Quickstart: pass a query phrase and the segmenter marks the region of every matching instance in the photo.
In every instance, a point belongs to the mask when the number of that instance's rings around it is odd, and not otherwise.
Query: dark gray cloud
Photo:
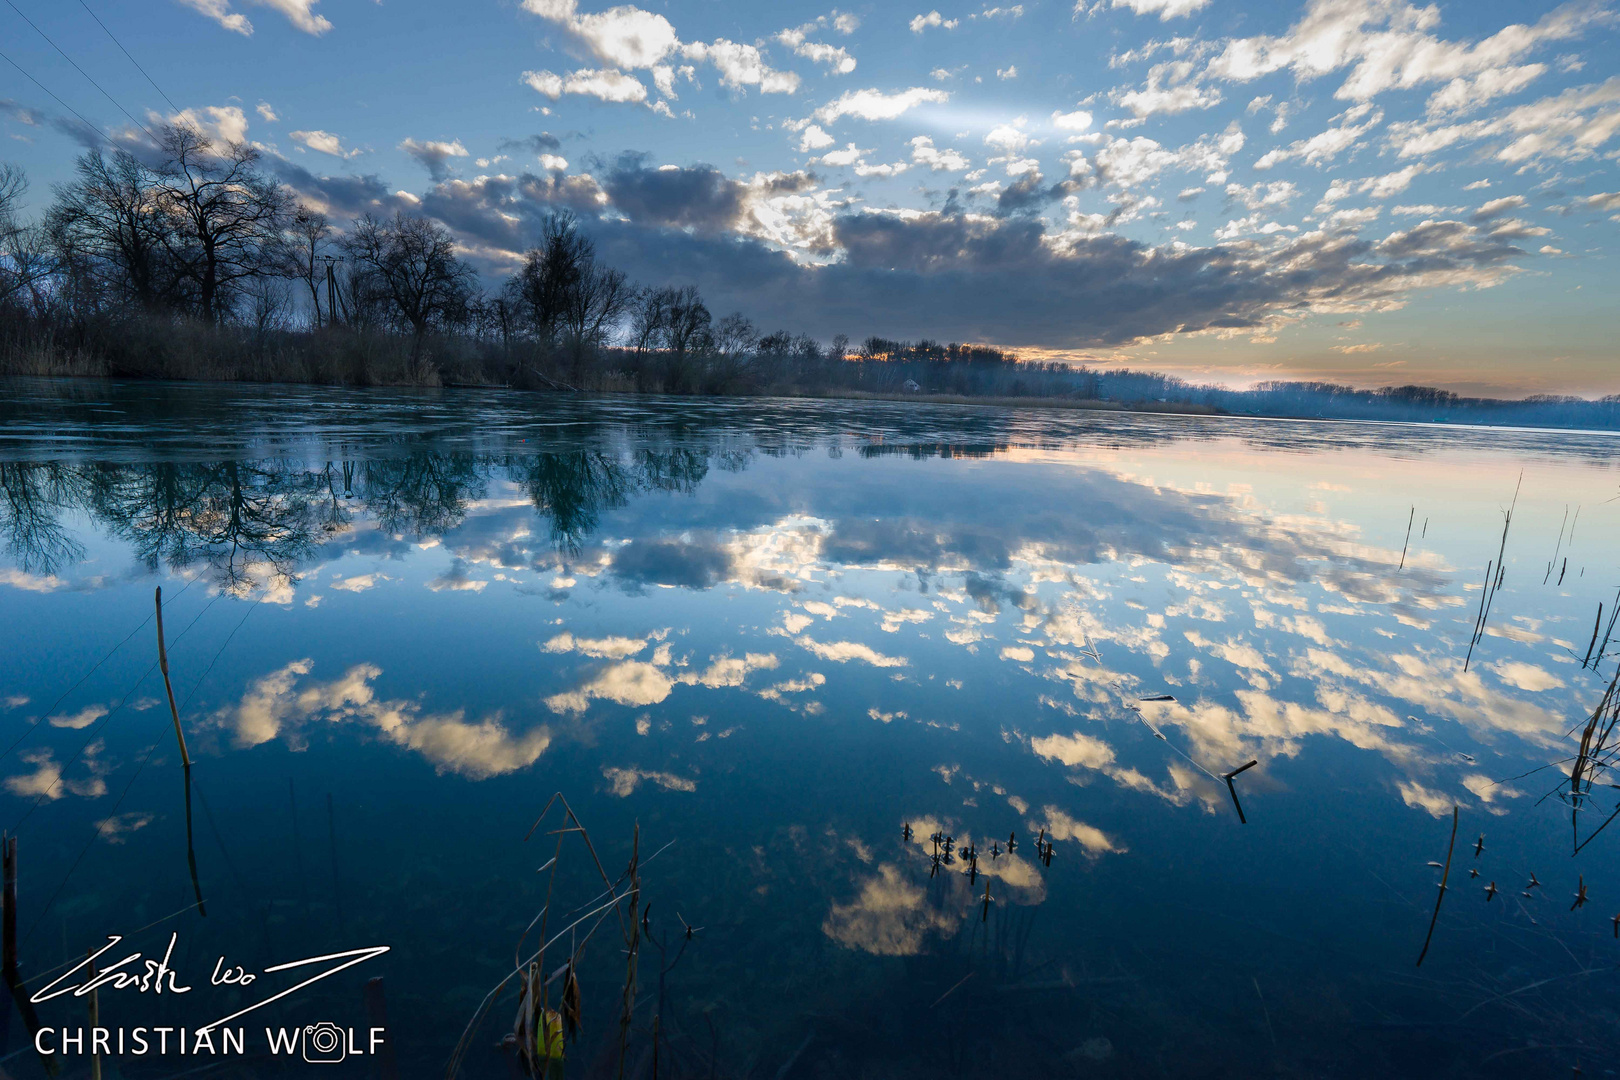
[[[279,156],[266,154],[264,163],[277,179],[308,200],[316,201],[327,207],[332,217],[340,222],[367,214],[389,215],[408,206],[409,201],[396,194],[375,174],[336,176],[321,176],[299,164]]]
[[[444,182],[451,174],[450,163],[454,158],[470,156],[457,140],[449,143],[431,140],[422,142],[407,137],[398,147],[425,168],[435,182]]]
[[[611,564],[611,572],[615,578],[630,586],[665,585],[699,589],[706,589],[729,577],[732,563],[731,555],[712,539],[699,541],[642,539],[634,541],[618,551]]]
[[[757,237],[752,209],[759,199],[808,189],[818,181],[806,172],[743,183],[709,165],[650,168],[644,155],[624,155],[597,175],[533,174],[443,180],[422,196],[421,209],[444,222],[480,251],[521,251],[532,242],[543,215],[563,207],[580,214],[604,258],[644,285],[696,283],[713,311],[740,310],[762,325],[782,326],[826,340],[835,334],[1013,343],[1053,348],[1105,348],[1164,334],[1259,327],[1275,316],[1329,304],[1339,309],[1402,299],[1417,288],[1500,281],[1527,252],[1510,241],[1525,238],[1502,222],[1430,221],[1372,243],[1348,231],[1229,241],[1202,247],[1152,245],[1118,236],[1067,231],[1021,208],[1060,195],[1062,184],[1043,189],[1034,181],[996,217],[939,211],[906,214],[844,209],[817,234],[812,251],[842,255],[824,266],[799,261]],[[277,165],[293,186],[316,185],[334,205],[359,207],[389,198],[375,179],[291,178],[295,165]],[[506,271],[506,259],[487,263],[492,278]]]
[[[1036,171],[1025,174],[998,195],[997,202],[998,211],[1005,214],[1036,211],[1046,204],[1062,197],[1074,184],[1068,181],[1061,181],[1049,186],[1044,186],[1044,177]]]
[[[498,144],[498,149],[504,152],[522,151],[537,155],[542,153],[555,152],[561,148],[561,141],[546,131],[519,138],[501,140]]]
[[[715,234],[733,228],[743,215],[746,186],[726,177],[716,168],[703,164],[665,169],[647,169],[640,155],[626,155],[605,177],[604,186],[615,207],[640,226],[691,228]]]

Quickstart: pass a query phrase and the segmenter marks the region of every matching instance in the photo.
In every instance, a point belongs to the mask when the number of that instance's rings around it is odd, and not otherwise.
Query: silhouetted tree
[[[460,326],[468,320],[476,280],[471,268],[455,255],[452,237],[444,227],[423,217],[398,214],[390,221],[381,221],[369,215],[360,219],[343,243],[352,264],[356,307],[376,309],[386,321],[410,330],[419,338],[431,330]]]
[[[70,302],[82,313],[130,304],[148,311],[177,305],[185,288],[168,253],[173,222],[165,210],[155,174],[131,154],[120,149],[109,158],[96,150],[80,156],[75,163],[76,179],[55,188],[56,198],[45,222],[66,280],[63,284]]]
[[[321,293],[326,277],[324,256],[328,248],[332,247],[332,228],[326,216],[318,211],[299,205],[292,215],[285,248],[288,270],[291,276],[303,281],[309,293],[311,308],[311,325],[318,328],[323,324]]]
[[[239,141],[219,148],[196,128],[184,124],[165,127],[159,139],[164,160],[157,170],[157,208],[170,220],[158,236],[178,273],[195,287],[198,314],[207,321],[224,322],[233,314],[236,300],[249,281],[280,275],[284,269],[283,233],[290,220],[290,200],[282,188],[258,169],[259,150]]]
[[[507,298],[521,316],[531,334],[547,345],[554,343],[563,325],[572,294],[577,290],[587,262],[594,260],[593,244],[578,230],[576,219],[566,211],[550,214],[543,220],[538,243],[526,253],[523,267],[508,281],[504,291]]]

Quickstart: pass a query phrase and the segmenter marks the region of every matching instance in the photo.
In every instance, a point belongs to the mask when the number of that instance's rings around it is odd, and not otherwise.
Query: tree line
[[[0,165],[0,370],[15,373],[260,377],[347,383],[465,383],[699,393],[758,392],[766,359],[819,362],[842,357],[848,338],[837,338],[829,351],[803,335],[761,332],[739,312],[716,319],[694,286],[640,287],[598,257],[593,241],[566,210],[547,215],[517,271],[488,291],[446,227],[423,214],[364,215],[341,225],[299,200],[265,171],[258,149],[243,143],[217,144],[193,127],[172,124],[160,130],[154,154],[142,156],[125,149],[85,152],[36,223],[17,220],[28,181],[16,166]]]
[[[259,150],[244,143],[216,143],[192,126],[162,127],[151,154],[119,149],[84,153],[36,222],[18,219],[28,180],[16,166],[0,164],[0,374],[88,375],[398,385],[501,385],[535,389],[717,394],[925,394],[969,398],[1034,398],[1184,411],[1620,427],[1620,398],[1496,401],[1417,386],[1362,390],[1322,383],[1266,383],[1244,392],[1197,385],[1157,373],[1026,361],[992,346],[869,338],[857,345],[841,334],[825,345],[803,334],[764,332],[740,312],[715,318],[694,285],[640,286],[600,259],[592,239],[566,210],[546,216],[516,272],[487,289],[444,225],[422,214],[367,215],[341,224],[300,200],[265,171]]]

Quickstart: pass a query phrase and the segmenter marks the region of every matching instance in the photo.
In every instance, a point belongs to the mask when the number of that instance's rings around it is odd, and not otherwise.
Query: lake
[[[1569,762],[1616,669],[1620,441],[1602,434],[845,402],[16,381],[0,401],[0,823],[18,842],[17,973],[33,997],[120,934],[98,963],[164,956],[188,991],[100,987],[100,1026],[189,1029],[181,1052],[112,1055],[109,1076],[305,1073],[305,1051],[274,1053],[262,1028],[353,1027],[336,1070],[371,1076],[443,1077],[458,1045],[461,1076],[513,1076],[519,978],[485,997],[551,938],[537,977],[553,1007],[576,971],[580,1031],[566,1046],[566,1075],[620,1076],[642,1077],[1209,1076],[1614,1076],[1620,1048],[1620,828],[1595,834],[1620,801],[1603,752],[1572,799]],[[59,994],[37,1006],[66,1074],[89,1069],[59,1038],[87,1024],[86,997]],[[11,1009],[4,1052],[12,1076],[42,1074],[23,1016]],[[195,1030],[243,1009],[241,1055],[199,1050]],[[159,586],[173,696],[193,766],[183,767],[151,619]],[[260,1001],[350,959],[352,966],[255,1009]],[[632,955],[637,977],[627,1026],[622,998]],[[257,986],[219,980],[238,965]]]

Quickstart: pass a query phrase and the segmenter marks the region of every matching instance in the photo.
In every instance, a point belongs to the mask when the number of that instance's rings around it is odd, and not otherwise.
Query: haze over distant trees
[[[1470,398],[1415,385],[1368,390],[1318,382],[1272,382],[1244,392],[1200,385],[1154,373],[1025,361],[991,346],[868,338],[856,347],[842,334],[826,344],[783,330],[764,332],[740,312],[715,318],[694,286],[640,286],[600,259],[592,240],[567,211],[548,216],[518,269],[497,288],[487,291],[448,230],[428,216],[404,214],[338,223],[298,201],[261,168],[258,150],[244,143],[216,144],[192,127],[172,125],[158,131],[156,151],[144,157],[123,149],[84,153],[37,222],[18,220],[28,180],[14,165],[0,165],[0,373],[312,382],[351,385],[497,385],[533,389],[655,392],[679,394],[919,394],[967,398],[1038,399],[1094,407],[1111,405],[1168,410],[1607,428],[1620,427],[1620,394],[1599,401],[1544,395],[1518,402]]]

